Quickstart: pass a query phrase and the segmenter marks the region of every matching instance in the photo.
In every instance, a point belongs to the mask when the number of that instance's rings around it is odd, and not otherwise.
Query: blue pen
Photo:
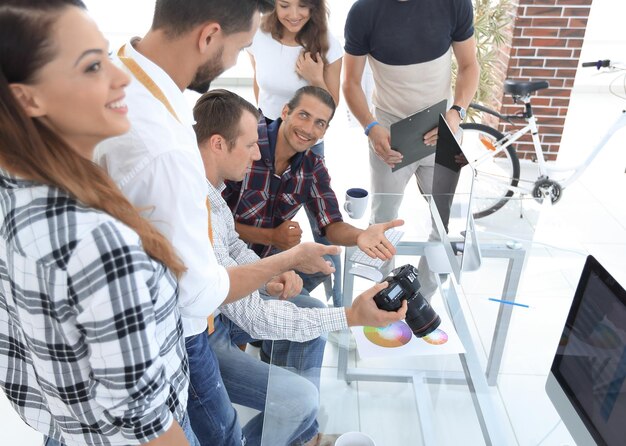
[[[529,305],[519,303],[511,301],[502,300],[493,298],[488,298],[488,300],[495,302],[511,305],[518,306],[526,308],[529,308]]]

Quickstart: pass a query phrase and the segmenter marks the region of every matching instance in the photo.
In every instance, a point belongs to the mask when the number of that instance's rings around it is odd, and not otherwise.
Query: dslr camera
[[[421,295],[420,290],[421,286],[418,279],[418,270],[413,266],[408,264],[394,269],[384,281],[388,281],[388,287],[382,290],[374,296],[374,300],[380,309],[388,311],[397,311],[402,305],[403,300],[408,300],[408,308],[405,321],[415,335],[420,338],[429,334],[437,328],[441,322],[439,315],[435,312],[426,299]]]

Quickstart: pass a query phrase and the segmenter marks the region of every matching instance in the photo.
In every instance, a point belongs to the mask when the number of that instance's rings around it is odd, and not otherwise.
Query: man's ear
[[[201,27],[198,39],[198,48],[201,53],[205,54],[208,52],[214,51],[217,47],[215,44],[216,38],[219,36],[221,29],[220,23],[210,22]]]
[[[210,150],[215,153],[226,152],[228,148],[225,139],[220,134],[215,134],[210,137],[207,143]]]
[[[9,86],[15,98],[25,112],[30,117],[40,117],[46,114],[45,108],[41,105],[36,96],[36,93],[32,87],[24,84],[16,83],[11,83]]]
[[[290,110],[289,111],[289,106],[286,104],[285,104],[282,109],[281,114],[281,119],[284,121],[288,115]]]

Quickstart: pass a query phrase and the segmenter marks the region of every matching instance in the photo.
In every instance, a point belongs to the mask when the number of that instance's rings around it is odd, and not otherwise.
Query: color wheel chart
[[[413,336],[412,332],[406,323],[399,321],[382,328],[370,327],[369,326],[363,327],[363,332],[365,336],[369,341],[378,346],[388,348],[393,348],[400,347],[409,343]],[[442,329],[436,329],[427,336],[423,337],[422,340],[432,345],[440,345],[445,344],[448,340],[448,336]]]
[[[363,329],[364,334],[367,339],[374,344],[383,347],[390,348],[399,347],[407,344],[411,339],[413,335],[410,329],[406,323],[399,321],[391,324],[386,327],[381,328],[365,326]]]
[[[422,338],[424,341],[432,345],[441,345],[445,344],[448,340],[448,336],[446,332],[438,328],[426,336]]]

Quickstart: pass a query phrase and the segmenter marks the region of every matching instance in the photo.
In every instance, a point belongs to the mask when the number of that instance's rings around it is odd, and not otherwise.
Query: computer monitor
[[[460,191],[468,202],[461,215],[464,239],[463,241],[454,240],[448,236],[447,226],[450,219],[447,213],[445,218],[432,219],[442,240],[440,244],[433,244],[425,248],[425,254],[428,260],[429,268],[436,273],[451,273],[460,284],[462,271],[472,271],[478,269],[482,262],[481,254],[474,221],[471,211],[472,181],[469,190]],[[462,147],[456,139],[443,115],[439,115],[438,136],[435,163],[434,181],[438,178],[445,177],[444,183],[452,190],[447,190],[445,194],[438,194],[433,184],[433,199],[430,204],[432,216],[440,215],[444,212],[448,213],[456,190],[456,182],[451,180],[455,178],[458,182],[458,172],[462,167],[455,162],[455,156],[462,153]],[[437,208],[441,212],[434,212]]]
[[[574,440],[580,445],[592,444],[616,446],[626,444],[626,290],[590,255],[585,263],[546,384],[546,391]]]

